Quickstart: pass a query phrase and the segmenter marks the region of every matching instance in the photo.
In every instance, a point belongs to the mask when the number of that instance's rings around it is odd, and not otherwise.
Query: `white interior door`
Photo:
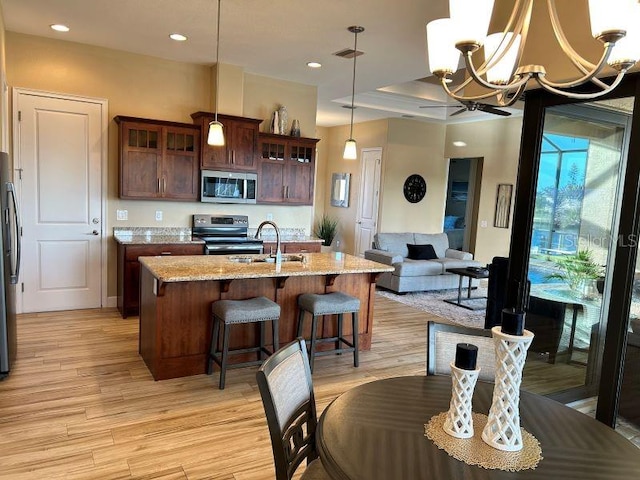
[[[16,179],[21,188],[23,237],[22,296],[22,311],[29,312],[102,307],[102,244],[103,232],[102,205],[102,163],[105,102],[70,98],[19,90],[14,93],[14,124],[16,135],[14,162],[19,174]]]
[[[355,233],[355,253],[359,256],[364,256],[365,250],[370,249],[376,232],[378,214],[382,148],[362,149],[361,154],[362,161],[361,164],[360,187],[360,192]]]

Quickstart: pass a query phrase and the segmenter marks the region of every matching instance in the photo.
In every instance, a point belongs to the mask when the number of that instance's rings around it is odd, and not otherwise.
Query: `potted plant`
[[[333,241],[337,233],[338,225],[338,220],[325,213],[324,212],[322,216],[315,224],[313,232],[315,236],[323,240],[323,246],[326,247],[325,250],[329,248]]]
[[[558,272],[548,275],[547,278],[553,278],[560,279],[566,282],[570,288],[578,292],[582,297],[589,297],[593,295],[596,280],[603,276],[604,268],[594,261],[592,252],[588,249],[580,249],[577,253],[552,259],[559,268]]]

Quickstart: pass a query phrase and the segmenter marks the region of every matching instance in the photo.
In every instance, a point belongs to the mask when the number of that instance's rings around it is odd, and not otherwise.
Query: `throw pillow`
[[[411,244],[407,244],[408,252],[408,258],[415,260],[430,260],[438,258],[435,252],[434,248],[432,244],[418,245]]]

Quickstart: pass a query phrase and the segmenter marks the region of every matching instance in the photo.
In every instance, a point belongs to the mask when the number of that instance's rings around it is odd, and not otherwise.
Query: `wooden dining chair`
[[[495,353],[494,344],[491,334],[491,330],[467,327],[458,325],[439,323],[429,320],[427,328],[427,375],[451,375],[450,363],[455,361],[456,343],[470,343],[478,346],[478,353],[477,366],[480,367],[479,380],[493,382],[495,378]]]
[[[317,423],[316,408],[309,362],[305,342],[299,338],[278,350],[263,363],[256,375],[258,385],[266,415],[271,439],[276,475],[276,480],[291,480],[299,465],[306,459],[307,467],[300,478],[304,480],[330,480],[318,457],[315,441],[315,435]]]

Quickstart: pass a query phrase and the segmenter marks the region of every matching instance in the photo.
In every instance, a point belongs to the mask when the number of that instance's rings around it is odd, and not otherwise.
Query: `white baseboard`
[[[105,307],[106,308],[116,308],[117,306],[117,296],[109,296],[111,297],[107,297],[107,301]]]

